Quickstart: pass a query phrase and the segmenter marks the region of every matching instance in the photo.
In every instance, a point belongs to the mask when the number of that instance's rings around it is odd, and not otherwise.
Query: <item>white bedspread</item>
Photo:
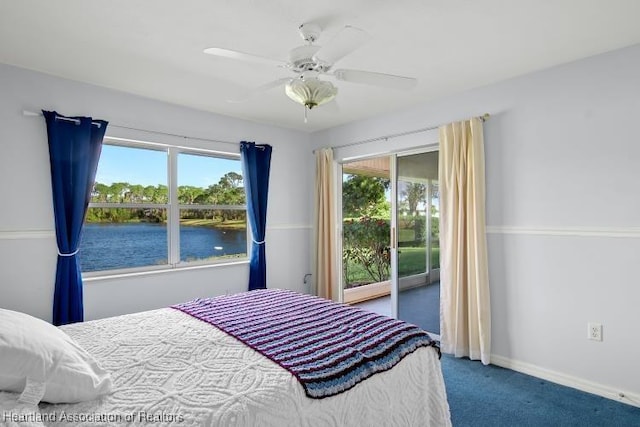
[[[215,328],[179,311],[167,308],[66,326],[62,328],[113,374],[115,392],[98,400],[76,404],[40,405],[36,420],[47,426],[59,425],[96,426],[131,425],[190,426],[419,426],[447,426],[451,424],[439,359],[433,348],[421,348],[406,357],[390,371],[379,373],[340,395],[318,400],[306,397],[303,388],[291,374],[263,356]],[[15,401],[15,395],[0,392],[0,411],[5,410]]]

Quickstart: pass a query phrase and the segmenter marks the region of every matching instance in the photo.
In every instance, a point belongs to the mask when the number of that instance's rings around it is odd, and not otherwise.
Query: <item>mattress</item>
[[[432,347],[422,347],[402,359],[393,369],[375,374],[342,394],[321,399],[308,399],[303,388],[292,374],[244,344],[212,326],[177,310],[167,308],[64,326],[63,330],[95,357],[103,367],[112,373],[114,392],[97,400],[74,404],[42,404],[28,416],[30,409],[16,404],[15,395],[0,392],[0,410],[26,414],[15,421],[4,419],[5,425],[32,426],[83,426],[144,425],[175,426],[451,426],[448,405],[437,352]]]

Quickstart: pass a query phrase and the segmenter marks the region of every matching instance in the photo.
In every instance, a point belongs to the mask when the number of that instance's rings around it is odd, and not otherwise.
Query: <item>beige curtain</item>
[[[467,356],[473,360],[481,360],[485,365],[490,363],[491,324],[489,287],[485,227],[485,179],[483,123],[479,117],[443,126],[439,130],[440,144],[439,161],[440,209],[441,280],[441,345],[443,352],[460,357]]]
[[[334,208],[335,198],[335,177],[333,171],[333,152],[331,148],[316,150],[315,202],[315,215],[314,228],[315,242],[314,246],[315,250],[314,274],[315,292],[317,296],[329,299],[336,299],[334,290],[337,285],[336,265],[335,218]]]

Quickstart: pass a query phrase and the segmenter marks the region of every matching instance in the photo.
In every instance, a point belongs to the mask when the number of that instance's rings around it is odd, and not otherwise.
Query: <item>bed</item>
[[[194,426],[449,426],[450,418],[437,346],[419,345],[402,355],[392,367],[384,365],[376,372],[368,372],[361,381],[339,385],[336,393],[325,395],[320,390],[314,398],[312,387],[302,385],[298,374],[267,350],[274,346],[263,339],[267,346],[262,348],[255,339],[230,335],[232,311],[228,312],[221,327],[214,327],[210,318],[195,317],[193,302],[172,307],[63,326],[62,330],[93,357],[110,374],[113,385],[112,392],[93,400],[77,403],[55,404],[41,403],[36,407],[18,403],[16,393],[0,392],[0,417],[5,413],[4,424],[20,426],[87,425],[101,426],[124,425]],[[262,295],[301,297],[314,304],[325,304],[325,300],[281,290],[266,290],[239,294],[244,298]],[[336,303],[328,303],[347,315],[361,316],[364,311]],[[217,305],[228,296],[205,300],[214,314],[220,311]],[[264,313],[261,322],[273,318],[273,312]],[[23,415],[7,418],[7,412]],[[337,386],[332,379],[332,391]]]

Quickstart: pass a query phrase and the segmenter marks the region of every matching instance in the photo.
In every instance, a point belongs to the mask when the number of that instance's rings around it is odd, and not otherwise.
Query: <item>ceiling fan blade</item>
[[[245,53],[238,51],[214,47],[203,49],[203,53],[204,53],[216,56],[228,58],[248,62],[259,63],[263,64],[272,65],[283,67],[287,66],[286,62],[278,60]]]
[[[228,102],[235,103],[240,103],[245,102],[258,95],[271,89],[285,84],[291,80],[288,76],[287,78],[283,78],[273,81],[267,83],[257,87],[248,90],[240,94],[232,99],[229,99]]]
[[[342,69],[338,69],[333,73],[337,80],[347,81],[348,82],[365,84],[395,89],[402,89],[407,90],[417,86],[417,79],[408,77],[366,71]]]
[[[326,64],[332,65],[348,54],[352,52],[369,40],[370,36],[363,30],[350,26],[345,26],[335,37],[317,51],[313,57],[314,60]]]

